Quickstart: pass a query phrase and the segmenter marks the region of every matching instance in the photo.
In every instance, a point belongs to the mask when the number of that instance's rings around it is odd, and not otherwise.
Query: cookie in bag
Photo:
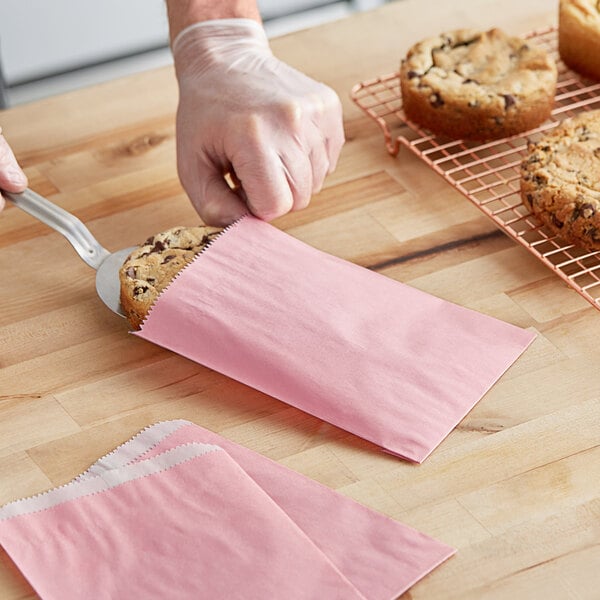
[[[170,283],[176,275],[219,235],[222,229],[205,226],[196,226],[194,227],[175,227],[150,237],[139,247],[132,252],[124,262],[119,272],[120,284],[120,302],[129,322],[133,329],[139,329],[150,309],[160,294]]]

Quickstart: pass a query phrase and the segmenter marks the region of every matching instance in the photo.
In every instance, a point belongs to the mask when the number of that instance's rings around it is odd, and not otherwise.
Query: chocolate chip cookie
[[[537,143],[530,143],[521,167],[521,195],[524,203],[548,228],[566,241],[591,251],[600,250],[600,110],[586,112],[564,121]]]
[[[557,76],[556,64],[545,51],[520,38],[510,37],[498,28],[483,32],[461,29],[424,40],[413,46],[401,64],[400,79],[404,113],[409,120],[435,133],[457,138],[477,140],[499,139],[534,128],[549,117],[553,105]]]
[[[600,79],[600,6],[597,0],[560,0],[559,9],[558,44],[560,57],[566,65],[584,75],[596,79]]]
[[[160,294],[169,284],[179,271],[192,261],[221,231],[221,229],[203,226],[195,227],[176,227],[150,237],[126,259],[119,272],[121,289],[120,302],[129,322],[134,329],[139,329],[150,309]]]

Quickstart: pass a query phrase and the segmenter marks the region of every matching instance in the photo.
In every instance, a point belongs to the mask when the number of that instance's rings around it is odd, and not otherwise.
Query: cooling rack
[[[555,58],[558,68],[558,78],[555,106],[550,119],[541,126],[520,135],[484,143],[455,140],[433,135],[407,120],[402,110],[399,73],[384,75],[355,85],[351,92],[351,99],[381,127],[388,152],[395,156],[403,145],[407,147],[463,194],[503,231],[528,250],[600,311],[600,252],[588,252],[569,244],[541,225],[521,201],[519,190],[519,169],[528,141],[537,141],[543,133],[555,127],[557,123],[584,110],[600,108],[600,83],[586,80],[564,66],[558,57],[556,27],[533,32],[527,37]]]

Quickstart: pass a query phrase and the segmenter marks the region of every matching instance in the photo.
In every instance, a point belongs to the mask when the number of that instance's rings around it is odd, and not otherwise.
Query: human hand
[[[327,174],[335,168],[344,140],[341,104],[333,89],[306,76],[273,56],[261,24],[249,19],[223,19],[201,22],[186,29],[173,41],[173,52],[180,92],[177,120],[177,159],[180,180],[201,218],[208,224],[222,226],[249,212],[267,221],[307,206],[312,194],[319,191]],[[223,176],[228,173],[238,185],[234,190],[229,186]]]
[[[17,193],[22,191],[27,187],[28,183],[26,176],[18,164],[16,159],[8,143],[4,137],[0,127],[0,190],[4,190]],[[5,201],[0,194],[0,212],[4,207]]]

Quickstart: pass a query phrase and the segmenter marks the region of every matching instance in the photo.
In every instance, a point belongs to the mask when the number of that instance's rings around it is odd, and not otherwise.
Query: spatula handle
[[[87,228],[77,217],[46,199],[30,189],[26,189],[23,193],[2,192],[3,196],[11,200],[16,206],[44,223],[63,235],[71,244],[80,256],[90,267],[97,269],[105,258],[109,255],[108,251],[100,245]]]

